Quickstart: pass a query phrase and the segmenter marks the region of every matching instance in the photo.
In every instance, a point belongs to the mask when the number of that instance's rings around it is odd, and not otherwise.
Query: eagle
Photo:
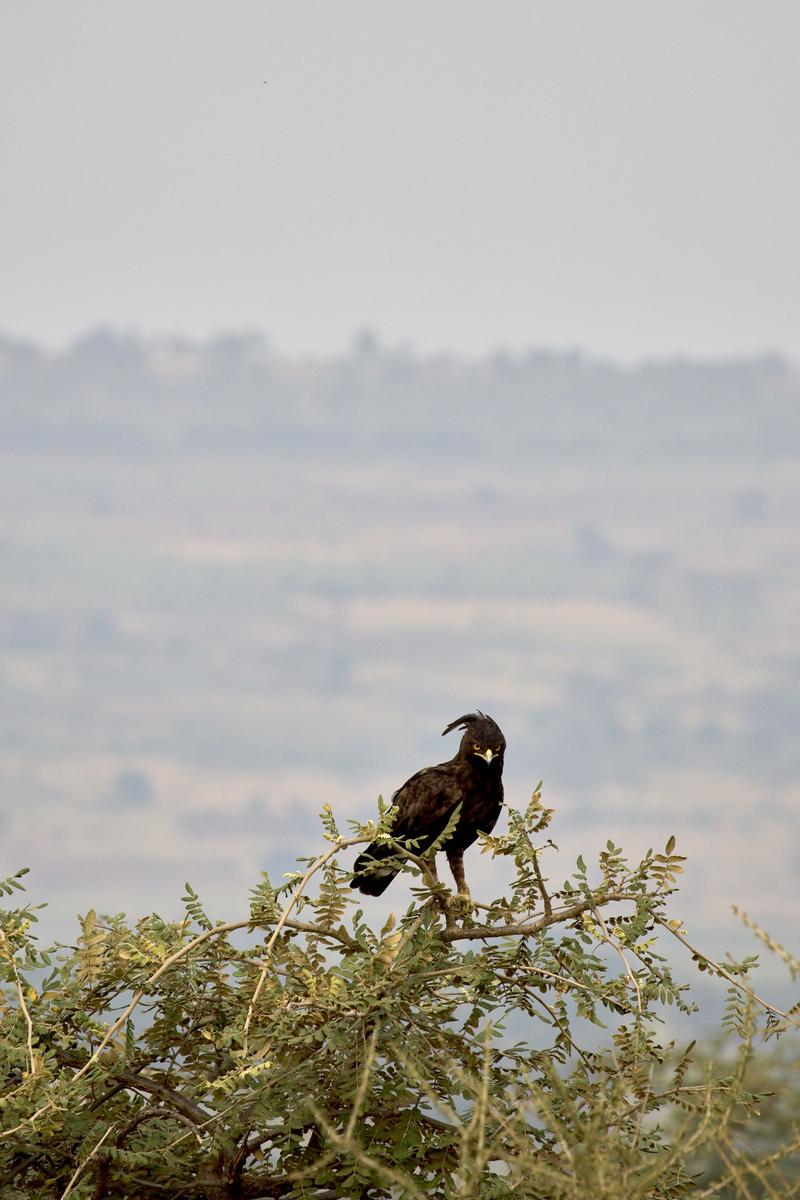
[[[401,844],[406,839],[414,839],[413,852],[422,856],[445,828],[457,807],[461,806],[456,825],[444,847],[459,894],[471,898],[463,868],[463,853],[481,834],[491,832],[499,816],[503,800],[502,774],[506,744],[505,737],[494,719],[478,710],[458,718],[444,729],[442,737],[457,728],[464,730],[458,750],[452,760],[417,771],[394,793],[390,812],[392,837]],[[375,840],[356,858],[351,886],[366,895],[377,896],[384,892],[401,868],[397,865],[378,866],[384,860],[395,858],[398,852],[391,844]],[[429,865],[437,879],[434,855]]]

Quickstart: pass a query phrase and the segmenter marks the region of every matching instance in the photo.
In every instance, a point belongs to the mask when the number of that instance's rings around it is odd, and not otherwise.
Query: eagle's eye
[[[501,750],[501,745],[498,744],[495,749],[495,753],[499,753]]]
[[[481,750],[481,745],[478,743],[473,743],[473,750],[480,752]]]

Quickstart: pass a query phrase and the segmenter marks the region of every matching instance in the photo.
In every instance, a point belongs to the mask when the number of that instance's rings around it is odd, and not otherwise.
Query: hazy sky
[[[795,0],[613,0],[555,3],[542,0],[378,0],[162,0],[0,0],[0,331],[60,344],[99,322],[154,333],[202,335],[224,328],[258,328],[282,350],[338,350],[365,324],[389,341],[478,353],[500,344],[575,346],[622,358],[664,354],[739,355],[773,348],[800,360],[800,154],[800,4]]]

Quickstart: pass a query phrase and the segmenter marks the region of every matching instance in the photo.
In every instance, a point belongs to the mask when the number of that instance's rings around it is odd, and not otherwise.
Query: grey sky
[[[800,125],[799,6],[795,0],[670,0],[606,0],[602,3],[332,0],[285,2],[53,0],[0,5],[0,330],[59,343],[98,323],[199,336],[224,327],[259,327],[282,349],[329,351],[343,347],[356,327],[367,323],[391,341],[479,353],[493,346],[574,345],[622,358],[673,353],[738,355],[773,348],[800,359],[797,129]]]

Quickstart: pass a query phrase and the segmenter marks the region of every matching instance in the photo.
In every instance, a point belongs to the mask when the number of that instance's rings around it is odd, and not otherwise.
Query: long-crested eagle
[[[417,771],[392,795],[391,836],[398,842],[415,838],[414,853],[421,856],[445,829],[457,806],[461,805],[457,825],[443,846],[460,895],[470,896],[464,873],[463,853],[477,838],[479,833],[490,833],[498,819],[503,799],[502,773],[506,743],[502,731],[491,717],[479,711],[462,716],[448,725],[442,736],[457,728],[465,730],[458,750],[452,760]],[[356,858],[351,886],[368,895],[382,895],[399,870],[399,865],[380,867],[379,863],[397,856],[397,849],[384,841],[374,841]],[[435,856],[431,856],[430,867],[436,878]]]

